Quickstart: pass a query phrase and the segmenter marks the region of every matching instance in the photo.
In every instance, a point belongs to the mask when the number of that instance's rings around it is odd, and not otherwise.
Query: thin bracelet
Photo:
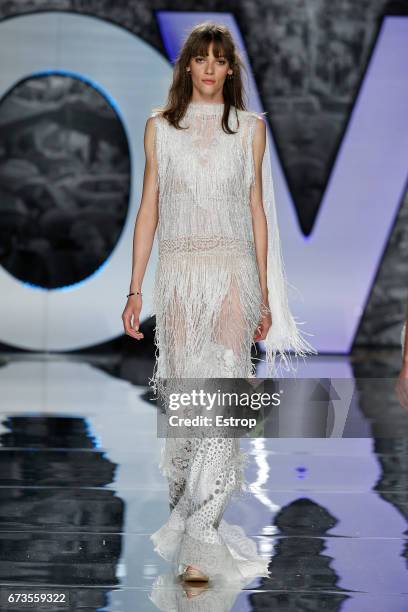
[[[129,297],[129,296],[137,294],[138,295],[143,295],[142,292],[141,292],[135,291],[137,292],[133,292],[126,295],[128,296],[125,297]]]

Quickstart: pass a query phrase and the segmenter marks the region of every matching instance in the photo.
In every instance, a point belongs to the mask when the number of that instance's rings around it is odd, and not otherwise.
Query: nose
[[[208,74],[213,74],[214,70],[212,61],[208,61],[206,65],[206,68],[205,73]]]

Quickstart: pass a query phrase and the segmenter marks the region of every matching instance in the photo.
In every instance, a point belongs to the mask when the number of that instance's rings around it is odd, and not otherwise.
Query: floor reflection
[[[117,564],[122,552],[122,534],[124,519],[124,502],[111,490],[102,488],[114,481],[117,465],[110,461],[106,453],[96,450],[96,442],[84,418],[62,416],[50,415],[5,416],[2,420],[0,463],[0,582],[7,585],[68,586],[75,584],[94,587],[118,584]],[[79,601],[76,591],[70,590],[70,605],[73,610],[80,606],[96,610],[106,605],[110,588],[104,588],[97,591],[81,589]],[[87,449],[78,453],[77,448]]]
[[[325,592],[331,592],[330,605],[326,605],[323,609],[334,611],[341,610],[345,601],[351,597],[339,585],[339,577],[334,567],[332,567],[333,557],[327,553],[326,537],[331,529],[338,523],[338,519],[323,506],[306,497],[300,497],[282,508],[276,513],[273,523],[280,535],[276,540],[270,568],[271,577],[261,584],[266,591],[268,587],[287,592],[277,597],[270,593],[266,599],[263,593],[252,593],[249,598],[253,606],[253,610],[261,610],[267,601],[271,609],[279,604],[282,609],[302,610],[303,592],[309,592],[307,610],[322,610],[321,596]],[[310,592],[315,592],[314,604]],[[303,537],[305,532],[311,535],[307,538]]]
[[[234,605],[238,596],[245,585],[245,582],[223,582],[218,578],[211,581],[207,585],[203,584],[183,583],[178,580],[171,573],[165,573],[157,577],[154,583],[149,599],[157,609],[167,612],[175,611],[180,612],[187,612],[193,610],[196,612],[227,612],[233,609]]]
[[[377,455],[379,463],[381,467],[381,473],[372,490],[377,491],[379,496],[394,507],[408,525],[408,437],[386,439],[380,438],[374,439],[374,451]],[[405,561],[405,565],[408,571],[408,528],[402,533],[405,537],[402,543],[401,550],[401,556]]]
[[[249,489],[246,495],[230,504],[224,518],[240,525],[258,542],[259,551],[270,560],[271,578],[257,578],[247,585],[216,582],[201,591],[187,589],[169,573],[167,565],[154,552],[148,537],[168,515],[167,483],[158,470],[161,442],[156,435],[156,407],[144,385],[131,384],[131,368],[121,368],[130,375],[122,378],[116,363],[114,373],[81,361],[20,360],[3,359],[0,374],[0,592],[6,585],[33,586],[65,586],[71,594],[71,608],[125,612],[161,610],[225,611],[300,610],[402,612],[408,608],[407,568],[408,537],[408,416],[395,400],[393,385],[394,365],[389,366],[385,377],[378,376],[382,362],[376,359],[370,371],[364,359],[341,364],[326,357],[322,375],[333,376],[348,369],[350,374],[346,386],[328,390],[323,379],[318,391],[307,382],[302,394],[285,409],[267,416],[267,437],[242,439],[242,446],[250,452],[246,473]],[[308,393],[314,400],[313,416],[303,400]],[[135,377],[139,383],[148,369],[145,361]],[[314,363],[310,377],[317,376],[318,368]]]

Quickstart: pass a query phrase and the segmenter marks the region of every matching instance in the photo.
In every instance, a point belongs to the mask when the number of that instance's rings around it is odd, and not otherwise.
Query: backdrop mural
[[[4,35],[0,37],[5,49],[0,56],[7,61],[9,82],[3,84],[0,112],[1,266],[9,276],[51,289],[76,283],[99,271],[112,254],[128,241],[135,213],[140,177],[140,127],[129,137],[129,119],[111,87],[100,87],[103,79],[95,78],[94,86],[86,63],[70,75],[61,72],[70,68],[58,56],[59,71],[40,78],[27,71],[10,79],[10,47]],[[263,110],[267,110],[275,151],[274,170],[282,203],[285,188],[291,212],[303,244],[310,245],[317,230],[335,165],[350,126],[350,117],[374,56],[373,46],[379,39],[380,17],[385,13],[401,13],[382,1],[362,3],[357,7],[348,2],[287,2],[273,1],[234,4],[233,18],[246,50],[255,85],[253,89]],[[408,231],[405,189],[406,169],[390,160],[396,181],[393,194],[381,193],[376,210],[385,202],[389,212],[378,218],[388,224],[377,244],[377,262],[372,258],[365,299],[359,296],[361,311],[352,313],[351,324],[331,341],[326,332],[318,349],[344,351],[363,344],[398,344],[408,285]],[[155,14],[143,2],[113,3],[0,2],[1,26],[10,24],[9,17],[52,8],[66,9],[47,14],[72,17],[84,11],[96,17],[94,29],[111,27],[145,51],[144,61],[156,61],[160,66],[150,100],[140,85],[131,92],[144,121],[150,108],[163,100],[170,74],[169,38],[163,34],[166,17],[169,35],[182,36],[181,25],[175,35],[173,9],[188,12],[189,2]],[[104,279],[105,292],[116,297],[106,299],[105,338],[120,334],[120,320],[114,324],[112,314],[120,313],[129,276],[130,252],[124,251],[120,282]],[[41,167],[41,156],[46,149],[55,163],[46,188],[32,163],[38,141],[22,128],[29,104],[42,139],[36,167]],[[122,47],[112,47],[108,67],[124,72],[132,59],[142,75],[141,56],[124,57]],[[57,97],[61,106],[57,127],[49,120],[44,132],[44,108],[39,112],[39,95],[43,106],[55,104]],[[47,329],[47,346],[63,347],[64,339],[56,333],[58,318]],[[24,266],[24,257],[30,258],[30,249],[24,250],[25,239],[42,255],[42,264]],[[1,336],[3,343],[31,348],[26,337]],[[96,332],[84,338],[72,338],[72,346],[101,341]],[[361,241],[372,244],[371,219],[367,219]],[[38,58],[37,71],[51,69],[50,55]],[[44,292],[36,306],[39,319],[45,327]],[[15,234],[10,228],[27,227],[27,214],[33,229]],[[77,107],[88,112],[76,115],[69,99],[74,95]],[[301,305],[294,310],[309,322],[310,316]],[[200,3],[201,10],[214,11],[213,3]],[[227,3],[217,3],[216,12],[229,10]],[[26,104],[24,116],[20,105],[11,104],[11,99]],[[400,131],[400,146],[404,148],[406,134]],[[136,153],[138,164],[132,163],[132,146]],[[75,328],[75,319],[70,319],[69,332]],[[309,301],[301,282],[304,303]],[[320,331],[312,326],[316,341]],[[32,339],[31,349],[42,338]],[[202,14],[215,20],[216,13]],[[321,285],[320,301],[326,298]],[[94,51],[94,64],[101,60]],[[405,86],[401,75],[393,75]],[[395,42],[395,29],[389,39]],[[31,319],[36,320],[35,306]],[[60,156],[64,142],[64,157]]]
[[[109,256],[117,242],[127,214],[130,188],[130,168],[128,143],[121,121],[107,99],[90,84],[67,74],[54,72],[37,75],[23,80],[4,96],[0,105],[3,151],[0,166],[0,196],[1,206],[0,229],[0,252],[1,264],[8,273],[20,280],[48,289],[54,289],[75,283],[86,278],[100,267]]]

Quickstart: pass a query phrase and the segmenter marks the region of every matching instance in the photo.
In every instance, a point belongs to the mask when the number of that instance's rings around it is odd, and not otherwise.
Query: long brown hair
[[[234,75],[227,75],[223,86],[224,109],[222,119],[222,127],[225,132],[231,134],[236,133],[228,126],[228,119],[231,106],[241,110],[247,110],[243,98],[243,91],[242,72],[245,67],[228,28],[223,25],[210,22],[203,22],[194,27],[186,39],[175,62],[173,73],[173,80],[170,88],[165,107],[154,109],[172,125],[178,129],[188,129],[180,127],[180,121],[184,116],[188,105],[192,97],[193,88],[191,75],[185,70],[194,57],[206,55],[211,42],[213,42],[213,52],[216,57],[224,56],[228,61]],[[236,112],[237,120],[239,126],[237,110]]]

